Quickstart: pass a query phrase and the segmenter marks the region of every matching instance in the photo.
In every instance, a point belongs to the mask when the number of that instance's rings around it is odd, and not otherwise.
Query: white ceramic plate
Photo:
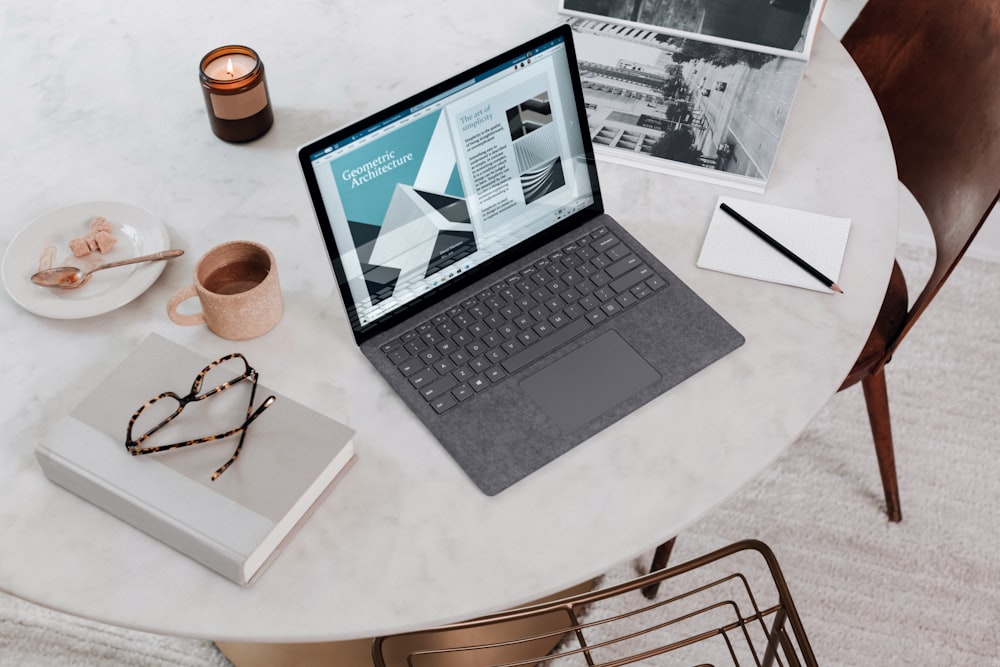
[[[55,247],[55,256],[51,266],[77,266],[86,270],[101,264],[169,249],[169,236],[163,224],[150,212],[126,203],[98,201],[75,204],[57,209],[41,216],[24,227],[13,239],[4,254],[2,272],[4,286],[15,302],[32,313],[56,319],[74,319],[95,316],[121,307],[141,294],[159,277],[165,266],[164,260],[114,268],[95,273],[85,285],[77,289],[69,290],[41,287],[32,283],[29,277],[38,271],[41,258],[49,246]],[[112,233],[118,242],[107,255],[95,252],[77,259],[69,248],[69,240],[88,234],[90,221],[97,216],[106,217],[113,227]]]

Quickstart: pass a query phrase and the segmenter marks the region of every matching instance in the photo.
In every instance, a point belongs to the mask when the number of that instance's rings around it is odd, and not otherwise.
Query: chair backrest
[[[963,0],[954,3],[937,0],[869,0],[841,41],[867,80],[882,111],[894,149],[899,178],[923,208],[933,230],[937,254],[935,267],[927,284],[913,304],[898,342],[927,306],[964,253],[1000,196],[1000,3],[995,0]]]
[[[454,625],[379,638],[372,643],[375,667],[524,667],[542,662],[548,667],[618,667],[631,664],[663,664],[648,661],[668,652],[670,664],[815,665],[815,659],[777,562],[769,548],[761,542],[751,540],[739,542],[696,559],[610,587]],[[660,597],[652,601],[643,596],[642,588],[662,581]]]

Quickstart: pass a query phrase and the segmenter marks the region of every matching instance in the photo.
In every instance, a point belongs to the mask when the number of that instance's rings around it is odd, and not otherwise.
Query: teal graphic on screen
[[[399,281],[424,279],[475,251],[477,247],[446,119],[439,111],[405,123],[390,133],[358,148],[330,163],[369,293],[374,304],[392,295]]]

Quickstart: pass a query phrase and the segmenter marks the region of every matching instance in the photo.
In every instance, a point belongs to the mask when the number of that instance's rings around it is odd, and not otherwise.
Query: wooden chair
[[[885,299],[869,338],[841,390],[861,381],[869,416],[890,521],[901,521],[884,366],[958,263],[1000,196],[1000,4],[993,0],[965,0],[959,4],[930,0],[869,0],[841,41],[867,80],[882,111],[894,149],[899,179],[911,192],[929,219],[936,245],[936,263],[928,282],[908,309],[907,285],[897,262],[894,266]]]
[[[676,566],[606,588],[448,626],[378,638],[371,644],[375,667],[525,667],[543,662],[548,667],[587,665],[594,667],[619,667],[631,664],[667,664],[648,661],[665,654],[668,664],[703,665],[816,665],[815,658],[774,554],[760,541],[744,541]],[[661,601],[648,602],[638,590],[661,581],[666,592]]]
[[[1000,4],[995,0],[967,0],[958,5],[937,0],[869,0],[841,41],[870,85],[882,112],[895,153],[899,181],[909,189],[928,217],[936,245],[936,263],[928,282],[909,308],[907,284],[897,261],[894,265],[884,301],[867,342],[840,390],[861,382],[867,406],[889,519],[898,523],[901,513],[884,368],[900,343],[946,281],[1000,197]],[[674,539],[655,550],[651,570],[666,566]],[[655,586],[646,591],[655,596]]]

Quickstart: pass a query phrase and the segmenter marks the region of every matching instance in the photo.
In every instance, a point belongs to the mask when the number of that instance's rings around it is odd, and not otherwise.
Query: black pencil
[[[721,203],[720,208],[759,237],[832,290],[843,294],[842,289],[833,281],[820,272],[790,250],[740,214],[725,203]]]

